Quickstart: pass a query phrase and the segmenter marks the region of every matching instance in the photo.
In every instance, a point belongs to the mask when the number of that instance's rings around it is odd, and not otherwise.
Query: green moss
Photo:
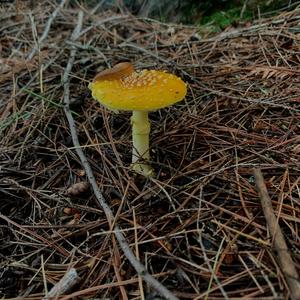
[[[200,24],[205,25],[203,24],[209,25],[217,32],[222,30],[230,25],[243,21],[250,20],[252,19],[253,15],[251,11],[245,11],[242,18],[241,17],[241,9],[239,8],[232,8],[225,11],[217,11],[208,16],[201,17]]]

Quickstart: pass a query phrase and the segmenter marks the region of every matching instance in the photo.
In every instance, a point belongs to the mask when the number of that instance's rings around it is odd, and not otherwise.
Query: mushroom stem
[[[150,123],[148,117],[148,111],[134,111],[131,118],[132,130],[133,149],[132,162],[132,166],[134,171],[146,177],[150,177],[153,176],[153,169],[147,164],[150,159],[149,147],[149,143]]]

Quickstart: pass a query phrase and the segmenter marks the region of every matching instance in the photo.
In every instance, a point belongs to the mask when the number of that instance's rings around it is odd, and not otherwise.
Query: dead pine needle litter
[[[299,82],[300,16],[298,7],[273,17],[251,22],[238,27],[227,27],[219,34],[202,36],[197,27],[164,23],[111,8],[104,9],[71,2],[42,1],[34,7],[28,1],[18,1],[18,5],[7,3],[1,4],[0,47],[0,136],[0,294],[3,299],[42,299],[54,292],[62,299],[146,299],[169,295],[171,299],[289,299],[291,290],[265,216],[255,184],[253,168],[261,169],[276,221],[276,225],[281,231],[290,254],[291,262],[299,275],[299,231],[300,209],[299,205],[300,159],[300,86]],[[155,175],[149,178],[134,173],[131,168],[133,152],[130,111],[116,113],[94,101],[88,87],[96,75],[122,62],[131,62],[136,70],[164,71],[184,80],[187,91],[185,99],[167,107],[149,112],[151,127],[148,162]],[[87,164],[106,206],[98,202]],[[65,98],[75,125],[72,130],[65,113]],[[71,130],[76,132],[79,145],[74,145]],[[78,148],[83,154],[85,165],[78,155]],[[78,27],[79,14],[82,27]]]

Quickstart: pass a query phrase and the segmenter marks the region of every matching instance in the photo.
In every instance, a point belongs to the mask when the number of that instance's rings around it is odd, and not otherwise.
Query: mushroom
[[[186,84],[178,77],[165,71],[151,70],[147,70],[135,71],[131,63],[127,62],[122,62],[109,69],[100,72],[89,85],[93,97],[106,107],[112,110],[119,110],[132,111],[131,123],[132,127],[133,152],[132,157],[132,166],[134,171],[147,177],[154,175],[153,170],[148,163],[150,159],[149,146],[150,123],[148,119],[148,112],[157,110],[171,105],[182,100],[185,96],[187,91]]]

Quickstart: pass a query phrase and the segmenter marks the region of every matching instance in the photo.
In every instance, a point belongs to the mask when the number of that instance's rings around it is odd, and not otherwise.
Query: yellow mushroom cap
[[[124,76],[112,76],[109,78],[106,77],[102,79],[101,76],[96,77],[94,81],[88,86],[92,92],[92,96],[102,104],[112,110],[124,110],[131,111],[135,110],[142,111],[151,111],[166,107],[182,100],[185,96],[187,92],[186,84],[178,77],[165,71],[149,70],[143,70],[139,72],[133,72]]]

